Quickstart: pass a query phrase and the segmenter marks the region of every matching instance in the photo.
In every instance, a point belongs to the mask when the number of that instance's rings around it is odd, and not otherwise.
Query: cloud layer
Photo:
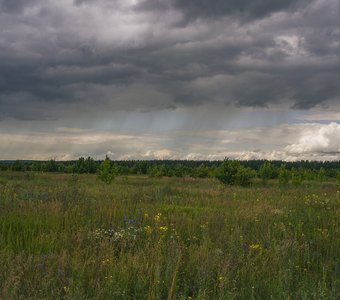
[[[53,158],[61,160],[75,159],[81,156],[86,156],[90,154],[98,160],[108,155],[113,159],[123,160],[138,159],[178,159],[201,160],[221,160],[226,157],[238,159],[262,159],[295,161],[300,160],[335,160],[339,158],[340,148],[340,125],[335,123],[325,125],[314,123],[303,123],[305,124],[283,125],[274,128],[266,127],[259,127],[252,129],[218,130],[192,132],[180,131],[170,131],[152,134],[133,132],[126,133],[92,132],[75,128],[56,128],[53,132],[35,133],[24,131],[17,133],[0,133],[0,151],[5,159],[13,159],[13,153],[23,159],[49,159]]]
[[[99,155],[110,151],[118,157],[174,157],[219,158],[235,150],[235,156],[243,157],[280,156],[290,159],[316,154],[322,159],[325,153],[337,153],[338,149],[330,137],[338,138],[335,124],[305,132],[305,140],[297,140],[298,132],[278,148],[276,144],[257,140],[244,141],[228,150],[216,140],[203,139],[187,145],[182,137],[174,132],[190,132],[191,137],[200,132],[210,132],[220,137],[219,131],[224,130],[232,133],[236,126],[239,130],[275,126],[280,129],[286,117],[287,126],[301,121],[295,116],[309,111],[312,121],[321,118],[314,113],[318,110],[326,110],[336,116],[340,99],[340,2],[336,0],[281,0],[277,1],[255,0],[215,1],[173,0],[0,0],[0,126],[4,153],[17,153],[17,158],[26,156],[14,151],[20,143],[20,138],[32,147],[31,156],[40,157],[51,156],[54,148],[56,155],[76,156],[85,153],[81,148],[85,143],[81,139],[87,137],[91,146],[93,135],[80,135],[78,139],[70,139],[55,130],[61,127],[94,131],[96,137],[104,136],[107,142],[98,142],[102,147],[84,146],[88,154]],[[113,136],[132,136],[137,142],[140,137],[154,145],[150,147],[136,143],[131,152],[119,147],[112,149]],[[207,148],[198,146],[204,142],[217,144],[209,155]],[[65,137],[63,144],[55,145],[52,139]],[[39,138],[49,145],[40,151]],[[270,113],[249,113],[246,118],[243,113],[254,110]],[[32,128],[23,132],[21,126]],[[241,110],[243,118],[235,116]],[[157,134],[165,139],[158,140]],[[238,139],[238,133],[231,138]]]
[[[57,112],[39,112],[39,104],[47,103],[52,108],[62,103],[68,111],[68,105],[75,103],[85,106],[97,105],[112,110],[153,110],[218,103],[246,106],[266,106],[283,103],[299,109],[307,109],[319,105],[330,105],[339,100],[340,90],[340,51],[339,0],[291,1],[224,1],[140,0],[118,1],[63,0],[57,1],[47,0],[11,1],[1,0],[0,26],[3,30],[0,34],[0,118],[34,119],[60,117]]]

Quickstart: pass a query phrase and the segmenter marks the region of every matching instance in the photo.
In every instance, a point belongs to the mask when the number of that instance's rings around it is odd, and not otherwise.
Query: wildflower
[[[162,214],[160,213],[158,213],[154,218],[155,221],[158,222],[160,221],[161,217]]]
[[[163,226],[159,227],[159,230],[162,232],[167,232],[168,231],[168,227],[166,226]]]
[[[102,259],[102,264],[105,265],[110,263],[110,259],[104,259],[103,261]]]
[[[219,281],[223,281],[224,279],[224,277],[223,276],[219,276],[218,279]]]
[[[253,244],[249,245],[249,248],[252,250],[262,250],[263,249],[261,245],[259,244]]]
[[[145,225],[144,230],[147,234],[151,234],[152,230],[153,229],[149,226],[146,226]]]
[[[68,286],[64,286],[63,289],[65,293],[68,293],[69,291],[69,287]]]

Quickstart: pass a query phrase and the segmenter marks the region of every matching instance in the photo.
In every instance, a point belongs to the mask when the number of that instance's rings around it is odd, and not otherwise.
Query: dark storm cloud
[[[160,10],[170,7],[174,7],[183,12],[188,19],[207,18],[214,18],[224,16],[234,16],[243,20],[252,20],[262,18],[276,12],[283,10],[287,10],[293,12],[301,6],[309,2],[302,0],[278,0],[274,1],[262,0],[255,0],[251,1],[247,0],[231,0],[227,1],[223,0],[166,0],[147,0],[140,3],[140,8],[151,10],[155,9]]]
[[[58,118],[64,112],[76,118],[80,111],[103,110],[137,110],[141,111],[171,109],[177,107],[222,104],[235,104],[239,106],[268,107],[272,105],[289,105],[295,109],[309,109],[318,105],[326,106],[340,101],[340,49],[339,0],[302,1],[283,0],[275,1],[253,0],[224,1],[192,0],[98,1],[84,0],[38,1],[0,0],[0,118],[35,119]],[[83,109],[72,111],[77,105]]]

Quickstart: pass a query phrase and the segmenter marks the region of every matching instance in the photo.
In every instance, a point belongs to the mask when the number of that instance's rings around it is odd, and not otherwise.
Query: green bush
[[[340,171],[337,171],[336,176],[337,181],[340,185]]]
[[[273,178],[274,172],[275,172],[274,167],[270,162],[266,161],[261,166],[259,172],[259,176],[262,180],[263,184],[266,184],[269,179]]]
[[[198,178],[204,178],[208,177],[209,172],[209,168],[203,164],[201,164],[201,165],[197,167],[194,171],[193,177]]]
[[[151,177],[158,177],[158,178],[162,177],[166,175],[166,170],[164,165],[160,165],[158,166],[157,165],[150,167],[148,170],[148,175]]]
[[[217,168],[215,177],[221,182],[224,184],[229,185],[234,185],[236,181],[238,171],[240,167],[240,163],[237,161],[226,159],[225,159],[219,168]]]
[[[237,171],[236,175],[235,176],[235,183],[236,185],[245,186],[250,186],[252,182],[252,180],[255,176],[254,171],[249,168],[246,168],[242,166],[240,166]]]
[[[288,184],[290,179],[291,179],[291,175],[289,171],[287,170],[285,165],[281,165],[281,166],[278,170],[278,176],[279,184],[283,186],[287,185]]]
[[[318,177],[317,175],[319,181],[322,182],[324,182],[326,179],[326,172],[324,168],[322,166],[319,170],[318,175]]]
[[[291,177],[293,185],[298,186],[300,186],[302,184],[303,178],[301,172],[299,172],[299,170],[292,169],[291,173]]]
[[[98,171],[97,179],[107,184],[111,184],[118,172],[117,173],[117,169],[115,166],[111,166],[111,161],[107,156],[106,158],[100,165]]]

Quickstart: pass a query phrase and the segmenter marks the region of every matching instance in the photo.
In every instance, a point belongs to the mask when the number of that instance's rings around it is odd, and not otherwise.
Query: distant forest
[[[221,169],[226,160],[222,161],[205,161],[183,160],[152,160],[148,161],[136,160],[128,161],[110,161],[111,166],[114,168],[117,175],[148,175],[152,177],[160,177],[164,176],[173,177],[193,177],[197,178],[216,177],[216,172]],[[255,160],[250,160],[246,161],[237,161],[238,165],[252,173],[254,177],[259,177],[265,173],[268,179],[278,179],[282,170],[288,171],[291,175],[299,178],[302,180],[314,180],[325,178],[338,178],[340,175],[340,161],[303,161],[289,162],[277,161]],[[95,160],[90,157],[86,158],[82,157],[77,160],[71,161],[58,161],[54,160],[44,161],[25,161],[21,160],[11,161],[0,161],[0,170],[5,171],[22,171],[45,172],[73,173],[76,174],[92,174],[97,173],[103,161]]]

